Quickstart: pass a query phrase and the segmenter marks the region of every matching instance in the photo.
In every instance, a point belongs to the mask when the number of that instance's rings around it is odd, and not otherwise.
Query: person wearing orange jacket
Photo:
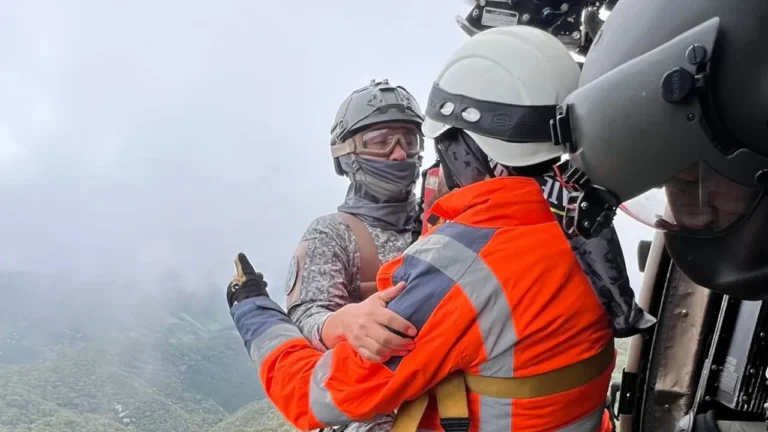
[[[302,431],[369,420],[398,409],[393,431],[608,431],[612,428],[604,405],[615,360],[611,325],[605,311],[533,177],[551,169],[553,143],[548,128],[556,107],[577,86],[579,69],[564,46],[554,36],[532,27],[493,28],[465,42],[451,59],[431,91],[427,115],[440,130],[435,141],[449,193],[435,201],[431,211],[445,222],[431,229],[400,256],[384,264],[378,272],[377,287],[387,293],[387,307],[417,327],[413,351],[377,364],[362,358],[346,340],[323,353],[315,349],[267,293],[266,283],[241,253],[236,260],[237,274],[226,290],[233,320],[256,367],[267,396],[290,423]],[[485,72],[487,89],[476,89],[471,97],[457,90],[468,73]],[[525,173],[515,171],[516,162],[527,166]],[[493,140],[473,139],[478,134]]]

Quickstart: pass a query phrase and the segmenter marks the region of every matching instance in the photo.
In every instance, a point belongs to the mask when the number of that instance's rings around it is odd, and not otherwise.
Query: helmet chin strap
[[[506,177],[514,174],[510,169],[490,158],[489,159],[489,164],[493,172],[495,177]]]

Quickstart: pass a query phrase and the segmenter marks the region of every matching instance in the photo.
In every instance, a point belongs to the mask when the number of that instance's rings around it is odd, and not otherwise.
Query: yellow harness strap
[[[441,419],[465,419],[469,417],[467,404],[465,374],[461,372],[455,372],[444,379],[435,387],[435,395],[438,406],[438,411]]]
[[[390,432],[415,432],[417,429],[428,403],[429,397],[429,393],[424,393],[416,399],[402,404],[398,410],[392,428]]]
[[[485,396],[509,399],[525,399],[548,396],[582,386],[600,377],[612,364],[614,357],[614,343],[612,338],[609,343],[597,354],[574,364],[543,374],[526,377],[503,378],[487,377],[456,372],[445,378],[432,389],[414,400],[404,403],[398,410],[391,432],[416,432],[427,405],[430,395],[434,395],[437,401],[441,424],[446,432],[457,431],[469,431],[469,417],[467,403],[467,388],[472,392]]]
[[[416,399],[402,404],[397,413],[391,432],[416,432],[429,400],[430,395],[435,396],[438,406],[438,410],[443,428],[447,431],[457,430],[462,431],[468,430],[469,424],[469,417],[466,392],[465,374],[457,371],[442,380],[431,390],[423,394]],[[450,428],[453,424],[460,425],[459,429]]]

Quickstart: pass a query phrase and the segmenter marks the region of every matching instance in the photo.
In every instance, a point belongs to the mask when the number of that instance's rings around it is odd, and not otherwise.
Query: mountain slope
[[[281,415],[268,400],[261,400],[252,403],[243,408],[222,422],[209,432],[251,432],[255,431],[284,432],[294,432],[298,430],[287,423]]]
[[[0,303],[0,432],[25,432],[47,428],[85,430],[82,424],[106,422],[115,430],[186,432],[208,431],[246,404],[264,397],[256,373],[234,328],[218,289],[201,288],[184,296],[154,295],[150,292],[129,296],[124,294],[129,289],[121,286],[116,293],[104,288],[59,279],[51,286],[51,278],[34,274],[0,274],[0,295],[5,301]],[[55,296],[55,306],[39,299],[50,299],[56,290],[67,292],[69,296]]]
[[[28,426],[21,426],[17,428],[8,428],[0,427],[0,432],[129,432],[134,430],[130,428],[100,417],[91,415],[80,415],[73,412],[66,411],[62,411],[51,417],[46,418]]]

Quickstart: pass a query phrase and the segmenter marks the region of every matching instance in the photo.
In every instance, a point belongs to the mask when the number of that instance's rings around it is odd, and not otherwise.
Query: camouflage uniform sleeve
[[[335,215],[327,215],[314,220],[305,232],[294,254],[286,284],[286,305],[288,314],[315,348],[321,351],[327,350],[321,339],[323,325],[330,314],[350,302],[349,290],[353,283],[354,273],[349,255],[350,243],[355,240],[342,220]]]

